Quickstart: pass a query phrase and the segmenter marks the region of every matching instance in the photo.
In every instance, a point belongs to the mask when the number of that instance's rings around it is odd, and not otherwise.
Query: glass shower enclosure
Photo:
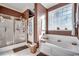
[[[12,45],[26,41],[25,35],[26,37],[26,31],[24,31],[25,26],[25,22],[24,24],[22,20],[18,21],[17,19],[16,21],[14,17],[10,18],[12,17],[6,17],[0,16],[0,48],[5,47],[11,45]]]

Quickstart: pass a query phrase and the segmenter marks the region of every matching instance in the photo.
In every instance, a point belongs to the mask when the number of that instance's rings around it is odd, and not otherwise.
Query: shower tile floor
[[[31,53],[29,48],[22,50],[18,52],[14,53],[13,50],[5,51],[7,52],[0,53],[0,56],[35,56],[40,53],[39,48],[36,53],[32,54],[34,53]]]

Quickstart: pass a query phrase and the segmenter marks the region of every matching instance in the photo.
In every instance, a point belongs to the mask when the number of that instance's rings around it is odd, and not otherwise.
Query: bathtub
[[[68,36],[60,35],[55,35],[47,34],[41,39],[40,44],[40,50],[41,52],[51,56],[72,56],[79,55],[79,39],[78,41],[77,37]],[[77,43],[77,45],[72,45],[72,43]]]

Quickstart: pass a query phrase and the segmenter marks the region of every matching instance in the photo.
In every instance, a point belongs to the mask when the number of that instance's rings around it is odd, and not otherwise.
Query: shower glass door
[[[14,40],[13,39],[14,34],[13,31],[13,20],[11,19],[4,19],[6,20],[5,23],[6,21],[5,26],[6,26],[5,29],[5,34],[6,44],[8,45],[12,45]]]
[[[0,48],[3,47],[8,46],[13,44],[13,20],[1,17],[0,20]]]
[[[24,26],[25,27],[23,22],[20,20],[15,20],[15,37],[14,41],[15,45],[17,43],[25,42],[26,41],[25,34],[26,34],[24,30]]]
[[[5,22],[1,16],[0,17],[0,48],[8,45],[6,45],[5,34]],[[3,21],[2,22],[2,20],[3,20]]]

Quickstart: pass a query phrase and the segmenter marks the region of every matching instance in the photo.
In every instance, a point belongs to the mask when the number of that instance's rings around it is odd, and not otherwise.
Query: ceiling
[[[22,13],[23,12],[28,9],[32,10],[32,12],[34,8],[34,4],[32,3],[0,3],[0,5],[4,6],[11,9],[15,10]]]
[[[34,12],[34,3],[0,3],[0,5],[1,5],[8,8],[15,10],[22,13],[23,12],[28,9],[29,9]],[[58,3],[41,3],[45,8],[49,8],[57,4]]]
[[[59,3],[41,3],[45,8],[49,8]]]

